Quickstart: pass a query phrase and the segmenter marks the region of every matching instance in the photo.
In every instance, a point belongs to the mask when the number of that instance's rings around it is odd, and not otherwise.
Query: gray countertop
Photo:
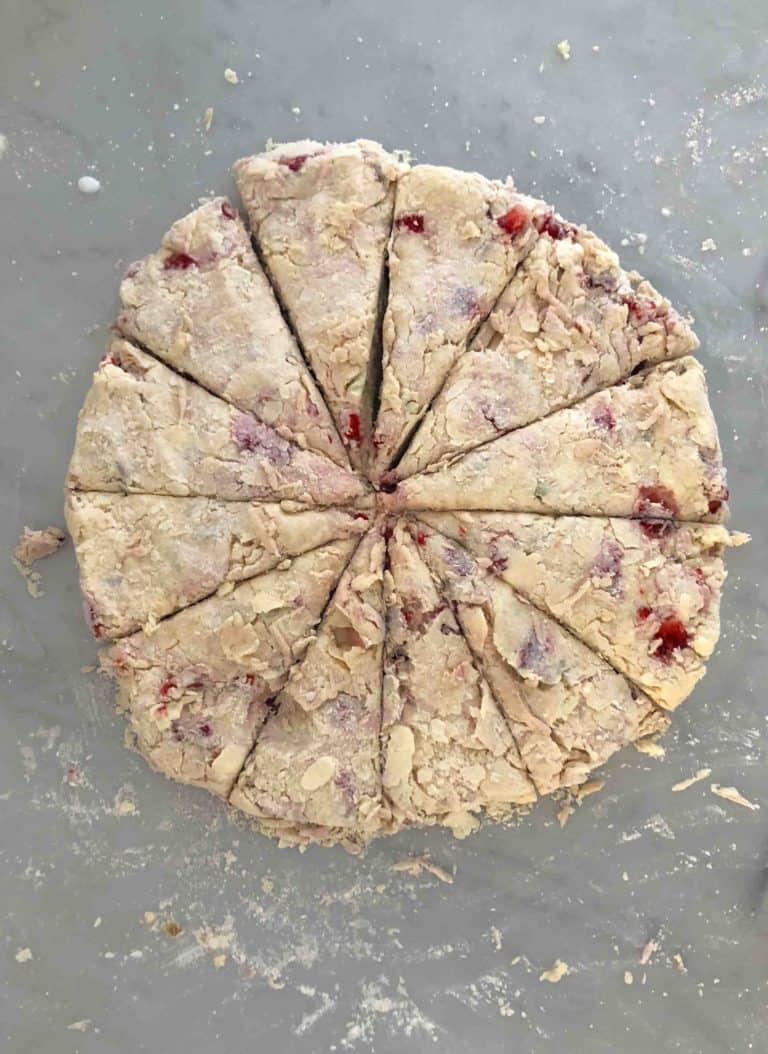
[[[763,897],[768,854],[765,748],[765,640],[766,398],[768,97],[765,10],[751,2],[587,0],[524,4],[518,0],[389,2],[199,0],[182,4],[79,0],[9,0],[0,21],[0,205],[2,209],[2,428],[0,670],[3,716],[0,834],[2,1040],[8,1053],[228,1051],[548,1052],[721,1054],[765,1049],[768,928]],[[20,528],[61,522],[61,490],[75,419],[114,313],[121,266],[155,248],[164,229],[205,194],[231,190],[230,162],[265,141],[308,136],[341,139],[365,135],[428,160],[515,176],[520,187],[552,199],[566,216],[588,223],[695,319],[730,473],[734,526],[753,531],[755,543],[730,554],[722,640],[707,678],[675,718],[663,761],[628,751],[605,768],[606,784],[560,830],[550,801],[512,828],[487,828],[462,843],[442,831],[410,832],[374,845],[362,861],[336,851],[282,852],[199,792],[171,785],[126,749],[106,684],[81,671],[96,655],[83,625],[71,548],[40,565],[46,596],[33,601],[9,559]],[[755,813],[712,796],[707,780],[680,794],[671,785],[704,766],[764,807]],[[391,871],[392,862],[425,850],[456,875],[453,885]],[[538,980],[557,957],[571,966],[559,985]],[[91,172],[103,186],[93,198],[76,191],[77,178]],[[660,945],[649,963],[640,966],[641,948],[652,938]],[[572,43],[570,62],[555,50],[563,37]],[[215,112],[207,135],[200,120],[209,105]],[[239,85],[226,83],[225,67],[238,71]]]

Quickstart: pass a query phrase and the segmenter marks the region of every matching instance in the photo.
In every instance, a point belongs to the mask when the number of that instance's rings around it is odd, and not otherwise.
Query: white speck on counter
[[[232,85],[237,85],[239,82],[237,72],[230,68],[226,68],[224,72],[224,77],[227,82]]]
[[[101,188],[100,181],[94,177],[90,176],[82,176],[78,181],[77,185],[80,192],[87,195],[91,195],[97,193]]]
[[[666,206],[661,208],[661,215],[665,217],[670,217],[672,214],[672,209]]]
[[[203,120],[203,127],[206,132],[210,131],[212,123],[214,112],[213,107],[209,107],[204,111]]]
[[[717,251],[717,246],[715,242],[712,238],[707,238],[702,241],[701,246],[701,251],[704,252]]]
[[[568,40],[564,39],[556,45],[556,49],[563,59],[565,61],[569,61],[571,56],[571,47]]]
[[[4,155],[8,147],[8,142],[7,138],[4,134],[0,133],[0,158]]]
[[[552,967],[542,972],[539,977],[539,981],[546,981],[553,984],[558,983],[569,971],[569,965],[560,959],[556,959]]]
[[[539,125],[543,125],[546,121],[546,117],[543,115],[538,115],[533,117],[533,123]]]
[[[15,956],[16,963],[24,963],[32,960],[33,956],[31,949],[28,947],[17,949]]]
[[[301,110],[299,106],[295,106],[291,108],[292,115],[293,114],[297,116],[301,114]]]

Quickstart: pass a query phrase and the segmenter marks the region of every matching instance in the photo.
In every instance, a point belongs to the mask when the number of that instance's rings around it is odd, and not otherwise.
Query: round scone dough
[[[653,742],[703,675],[717,642],[725,550],[747,539],[726,529],[728,489],[696,338],[686,318],[596,236],[504,181],[442,167],[415,165],[369,141],[325,144],[306,139],[239,160],[233,168],[247,218],[226,198],[213,198],[173,225],[156,250],[128,269],[120,290],[122,308],[81,413],[67,480],[66,517],[76,550],[86,615],[141,754],[166,777],[208,789],[285,845],[338,844],[355,853],[375,837],[410,826],[445,825],[459,837],[557,791],[574,789],[624,745]]]

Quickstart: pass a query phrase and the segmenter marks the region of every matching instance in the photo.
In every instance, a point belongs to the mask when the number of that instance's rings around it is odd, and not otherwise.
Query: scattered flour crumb
[[[624,971],[624,983],[629,986],[633,984],[634,978],[632,972],[628,970]]]
[[[711,775],[711,768],[703,768],[696,771],[693,776],[675,783],[671,788],[673,792],[679,792],[687,789],[697,783],[707,778]]]
[[[546,121],[546,116],[542,115],[537,115],[533,117],[533,122],[537,125],[543,125]]]
[[[25,580],[28,593],[32,598],[37,599],[45,595],[41,585],[42,577],[39,572],[32,570],[13,557],[12,562],[17,571],[20,573]]]
[[[97,193],[101,188],[101,184],[99,180],[92,176],[85,175],[79,178],[77,185],[80,192],[86,195],[92,195]]]
[[[643,947],[639,961],[640,965],[645,966],[650,962],[652,957],[659,948],[660,946],[656,940],[649,940]]]
[[[125,799],[118,802],[115,807],[115,814],[121,816],[134,815],[136,812],[136,806],[134,802],[128,799]]]
[[[291,113],[297,116],[301,115],[301,111],[300,107],[296,106],[291,107]]]
[[[653,758],[658,759],[663,759],[666,753],[664,747],[658,742],[656,737],[652,736],[648,736],[635,741],[633,744],[636,750]]]
[[[755,811],[760,809],[760,805],[744,797],[735,787],[729,786],[722,786],[714,782],[710,787],[712,793],[730,802]]]
[[[673,961],[675,965],[675,969],[682,974],[687,974],[687,968],[683,959],[682,954],[678,952],[673,955]]]
[[[596,44],[592,46],[592,50],[595,54],[600,52],[600,46]]]
[[[202,125],[205,132],[209,132],[212,124],[214,113],[214,107],[207,107],[204,112],[202,121]]]
[[[432,861],[428,855],[407,858],[391,864],[391,870],[417,876],[424,872],[431,874],[445,884],[453,884],[454,879],[453,875],[439,865]]]
[[[0,159],[4,155],[8,147],[8,140],[5,135],[0,133]]]
[[[497,952],[502,949],[503,937],[502,933],[496,926],[491,927],[490,933],[494,948]]]
[[[18,948],[15,954],[15,960],[19,963],[23,963],[31,961],[33,958],[33,953],[29,947],[22,948]]]
[[[224,77],[227,82],[232,85],[237,85],[239,81],[236,71],[228,67],[224,72]]]
[[[75,1021],[67,1026],[67,1030],[84,1033],[92,1027],[92,1019],[81,1019],[83,1020]]]
[[[575,790],[574,794],[577,801],[581,802],[587,797],[602,790],[605,785],[605,780],[601,779],[589,780],[581,785]]]
[[[704,252],[717,251],[717,246],[714,240],[710,237],[703,240],[701,244],[701,251]]]
[[[93,924],[93,928],[98,928],[101,926],[102,922],[102,918],[100,916],[95,919]]]
[[[666,217],[670,217],[672,214],[672,208],[665,206],[663,206],[660,211],[662,216]]]
[[[261,884],[262,890],[267,896],[273,893],[275,886],[273,879],[268,876],[263,876],[261,880]]]
[[[564,39],[556,45],[556,49],[563,59],[564,61],[568,61],[571,56],[571,47],[568,40]]]
[[[568,974],[569,970],[568,964],[560,959],[556,959],[552,967],[542,972],[539,977],[540,982],[546,981],[553,984],[559,982],[562,978]]]
[[[227,955],[222,953],[213,957],[212,963],[216,969],[222,969],[225,965],[227,961]]]

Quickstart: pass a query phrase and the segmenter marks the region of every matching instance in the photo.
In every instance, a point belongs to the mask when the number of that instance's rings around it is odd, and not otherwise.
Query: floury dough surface
[[[104,665],[118,680],[120,706],[127,712],[139,749],[155,768],[174,779],[203,786],[219,795],[227,795],[268,713],[268,703],[279,692],[291,667],[305,653],[328,599],[355,545],[348,540],[329,544],[295,558],[285,570],[275,570],[238,585],[227,597],[211,597],[169,618],[149,634],[143,632],[123,640],[105,653]]]
[[[66,516],[78,561],[87,620],[95,637],[112,641],[103,656],[140,752],[163,774],[211,790],[284,845],[337,844],[357,853],[375,836],[437,823],[464,837],[485,817],[503,819],[554,791],[577,787],[620,748],[659,733],[702,675],[717,642],[725,549],[747,539],[726,530],[728,488],[694,333],[662,295],[622,265],[599,237],[560,218],[551,206],[477,174],[405,162],[374,143],[324,144],[308,140],[273,147],[234,165],[251,230],[226,198],[211,199],[170,227],[158,250],[129,268],[121,288],[122,311],[80,415],[67,483]],[[59,537],[29,542],[50,548]]]
[[[245,812],[265,820],[268,831],[293,844],[330,838],[353,845],[365,841],[382,826],[383,810],[379,745],[381,718],[382,654],[385,624],[383,598],[384,539],[380,528],[368,532],[346,569],[314,639],[275,703],[276,713],[269,717],[229,801]]]
[[[720,521],[726,516],[728,495],[716,426],[710,409],[703,370],[695,359],[688,357],[656,367],[539,421],[490,442],[448,464],[404,480],[385,500],[392,511],[410,508],[545,512],[557,515],[655,516],[695,521]]]
[[[671,710],[690,693],[702,674],[719,635],[720,594],[725,578],[723,549],[747,539],[718,525],[672,523],[656,520],[628,520],[593,517],[551,517],[509,513],[422,513],[420,520],[460,543],[477,559],[479,566],[504,580],[579,636],[662,706]]]
[[[388,633],[384,672],[383,731],[383,786],[396,824],[442,823],[458,834],[466,834],[476,826],[479,810],[533,802],[538,795],[526,773],[511,733],[488,684],[479,671],[448,600],[439,591],[404,522],[397,524],[389,544],[387,603]]]
[[[219,396],[274,428],[285,438],[321,452],[345,466],[348,462],[334,423],[284,319],[236,209],[224,198],[215,198],[175,223],[163,238],[161,250],[130,266],[119,291],[123,307],[117,325],[123,334]]]
[[[537,238],[536,221],[549,213],[545,204],[517,193],[512,182],[491,181],[478,174],[421,164],[399,179],[395,202],[395,215],[389,249],[389,293],[382,331],[383,350],[381,395],[373,442],[372,476],[380,476],[397,458],[399,450],[437,392],[469,335],[479,326]]]
[[[324,144],[310,140],[277,146],[264,154],[239,160],[233,170],[260,252],[331,409],[355,467],[362,467],[364,450],[370,438],[375,383],[374,360],[378,350],[377,322],[397,180],[407,167],[378,144],[364,140],[346,144]]]
[[[80,415],[75,448],[69,470],[68,486],[78,490],[149,493],[183,496],[209,496],[229,500],[289,499],[317,505],[343,505],[366,494],[365,484],[347,470],[319,454],[300,448],[281,437],[275,430],[195,385],[127,342],[116,337],[100,365]]]
[[[362,534],[369,527],[369,514],[348,509],[308,509],[285,503],[224,502],[211,499],[101,493],[69,492],[65,509],[67,525],[76,547],[82,589],[91,628],[99,637],[119,637],[154,622],[215,592],[233,588],[233,584],[272,569],[284,560],[330,541]]]
[[[522,263],[468,349],[459,359],[397,468],[403,477],[545,416],[629,376],[634,369],[689,354],[699,346],[691,328],[649,283],[622,270],[615,254],[596,236],[586,229],[564,228],[560,239],[543,232]]]
[[[412,527],[428,563],[457,610],[459,623],[482,670],[505,711],[524,766],[539,794],[582,783],[593,768],[607,760],[615,751],[642,736],[664,729],[669,722],[651,701],[587,647],[553,621],[519,598],[508,584],[482,572],[461,546],[432,532]]]

